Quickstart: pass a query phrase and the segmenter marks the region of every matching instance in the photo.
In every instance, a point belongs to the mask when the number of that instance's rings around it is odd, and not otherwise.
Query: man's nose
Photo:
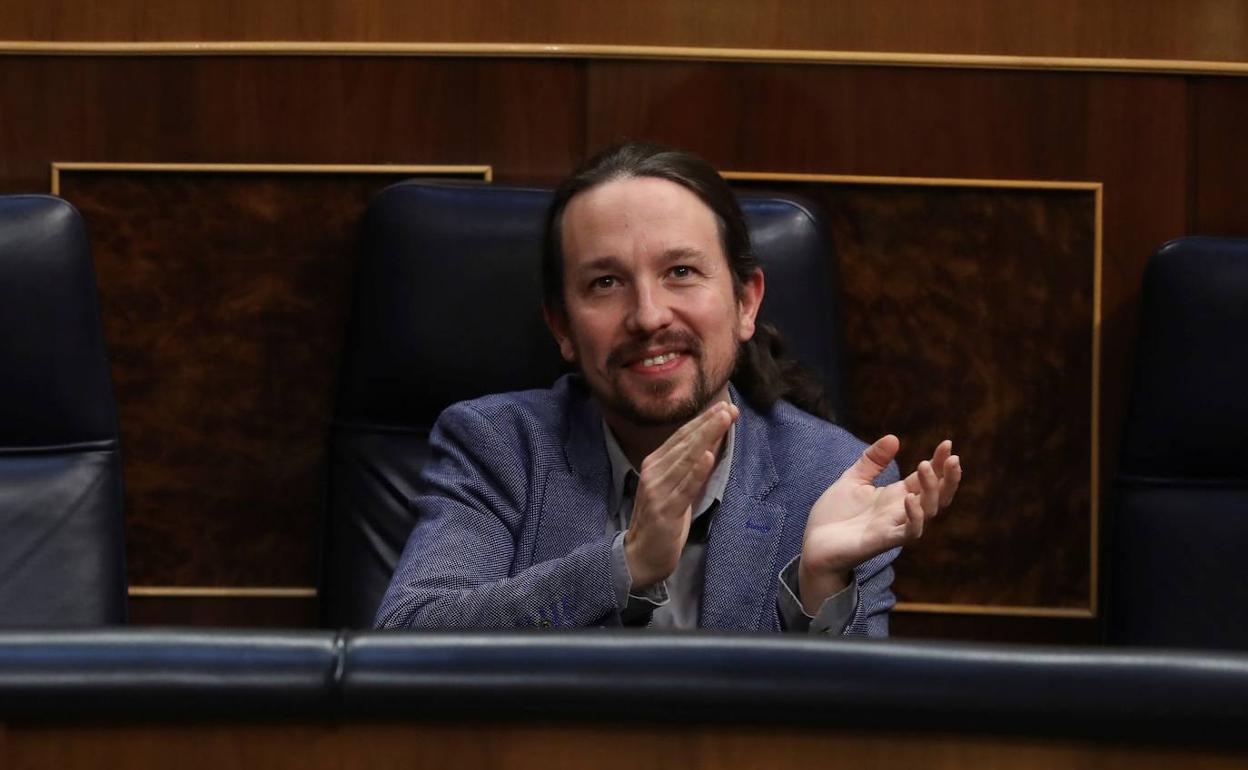
[[[627,330],[634,334],[648,335],[669,325],[672,320],[672,312],[665,295],[660,287],[642,284],[637,284],[633,293],[633,304],[626,320]]]

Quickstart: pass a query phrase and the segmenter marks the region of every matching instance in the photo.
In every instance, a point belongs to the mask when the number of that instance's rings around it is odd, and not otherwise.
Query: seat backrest
[[[1187,237],[1166,244],[1151,258],[1145,277],[1134,385],[1124,436],[1117,488],[1118,502],[1113,530],[1108,605],[1110,639],[1118,643],[1209,647],[1248,648],[1248,458],[1248,239]]]
[[[496,185],[404,183],[385,189],[370,205],[364,220],[353,316],[347,334],[329,449],[327,520],[323,529],[320,599],[322,624],[333,627],[368,627],[415,521],[407,505],[419,471],[428,458],[428,433],[440,412],[452,403],[491,393],[548,386],[566,369],[541,317],[541,257],[544,220],[552,191]],[[741,198],[754,249],[764,267],[768,284],[761,317],[777,325],[788,341],[790,353],[824,381],[834,413],[841,414],[838,368],[839,345],[832,249],[821,219],[799,200],[754,195]]]
[[[0,626],[81,626],[123,622],[126,615],[121,476],[117,420],[87,234],[77,210],[58,198],[31,195],[0,197],[0,381]]]

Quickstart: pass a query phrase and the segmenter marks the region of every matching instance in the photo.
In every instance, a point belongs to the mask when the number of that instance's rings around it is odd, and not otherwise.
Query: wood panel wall
[[[0,41],[299,41],[590,44],[636,46],[681,46],[805,50],[1181,60],[1248,62],[1248,4],[1242,0],[1018,0],[872,0],[717,0],[713,4],[700,0],[538,0],[504,3],[493,0],[269,0],[261,3],[248,0],[169,0],[159,3],[117,0],[102,4],[88,0],[9,0],[0,7]]]
[[[67,723],[13,722],[0,725],[0,763],[15,770],[42,768],[106,770],[175,765],[183,770],[217,770],[226,756],[239,766],[309,770],[352,768],[507,768],[511,770],[544,770],[551,766],[589,766],[613,770],[643,766],[664,770],[733,770],[763,766],[783,770],[808,768],[812,757],[836,757],[831,767],[923,767],[932,770],[957,770],[970,767],[1007,767],[1019,770],[1096,767],[1105,770],[1166,770],[1177,766],[1197,770],[1232,770],[1243,767],[1244,753],[1236,748],[1160,744],[1164,735],[1143,743],[977,733],[971,724],[961,733],[742,724],[597,724],[587,721],[569,724],[541,721],[480,722],[411,720],[317,722],[297,719],[238,722],[113,721],[103,724],[81,720]],[[603,751],[604,746],[628,745],[627,751]]]
[[[419,164],[491,165],[498,181],[550,183],[587,152],[621,137],[649,138],[688,147],[723,168],[745,171],[1089,181],[1104,184],[1101,467],[1102,510],[1112,514],[1112,477],[1135,336],[1139,281],[1148,255],[1162,242],[1185,233],[1248,235],[1248,210],[1238,188],[1246,172],[1241,133],[1248,118],[1248,79],[1149,74],[1071,73],[811,65],[484,58],[191,56],[168,57],[0,55],[0,192],[46,192],[53,161]],[[903,634],[986,638],[1095,639],[1097,621],[959,617],[897,616],[893,629]],[[171,609],[172,598],[135,603],[136,620],[254,621],[261,616],[289,622],[308,618],[307,601],[264,612],[240,598],[215,600],[197,610]],[[9,26],[15,18],[45,37],[103,34],[114,21],[86,14],[94,26],[77,27],[72,13],[45,24],[43,12],[29,10],[0,17]],[[992,463],[994,458],[968,458],[968,466]],[[1230,14],[1235,4],[1208,4]]]

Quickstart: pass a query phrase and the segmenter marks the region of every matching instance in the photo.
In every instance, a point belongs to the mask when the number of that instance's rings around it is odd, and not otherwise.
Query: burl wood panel
[[[377,173],[325,174],[69,171],[62,173],[62,194],[83,212],[91,237],[121,425],[129,580],[134,585],[312,585],[315,581],[317,525],[323,505],[325,436],[337,363],[352,289],[359,222],[367,202],[381,187],[410,175]]]
[[[702,0],[530,0],[521,4],[487,0],[273,0],[261,3],[244,0],[184,0],[153,3],[136,0],[110,0],[105,11],[91,0],[52,3],[38,0],[9,0],[0,7],[0,40],[197,41],[220,40],[589,43],[629,45],[697,46],[1095,57],[1248,60],[1248,8],[1242,0],[1016,0],[1004,5],[997,0],[717,0],[712,5]]]
[[[791,191],[817,201],[828,216],[839,263],[850,430],[868,441],[892,431],[903,440],[898,462],[906,474],[944,438],[953,438],[967,474],[955,506],[898,560],[895,590],[901,602],[1088,608],[1091,574],[1091,412],[1096,203],[1094,191],[819,183],[755,183],[749,186]]]

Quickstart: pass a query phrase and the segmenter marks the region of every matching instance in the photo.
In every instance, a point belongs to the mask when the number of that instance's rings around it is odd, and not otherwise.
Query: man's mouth
[[[668,362],[676,358],[679,354],[673,351],[659,355],[659,356],[642,359],[642,365],[646,367],[654,367]]]
[[[635,359],[625,367],[635,373],[646,376],[665,376],[682,365],[683,360],[687,355],[687,351],[675,350],[656,354],[646,355]]]
[[[663,371],[680,365],[682,359],[689,356],[696,357],[700,355],[701,347],[698,339],[688,332],[669,331],[648,340],[640,340],[617,347],[608,357],[607,362],[608,366],[638,370],[654,370]]]

